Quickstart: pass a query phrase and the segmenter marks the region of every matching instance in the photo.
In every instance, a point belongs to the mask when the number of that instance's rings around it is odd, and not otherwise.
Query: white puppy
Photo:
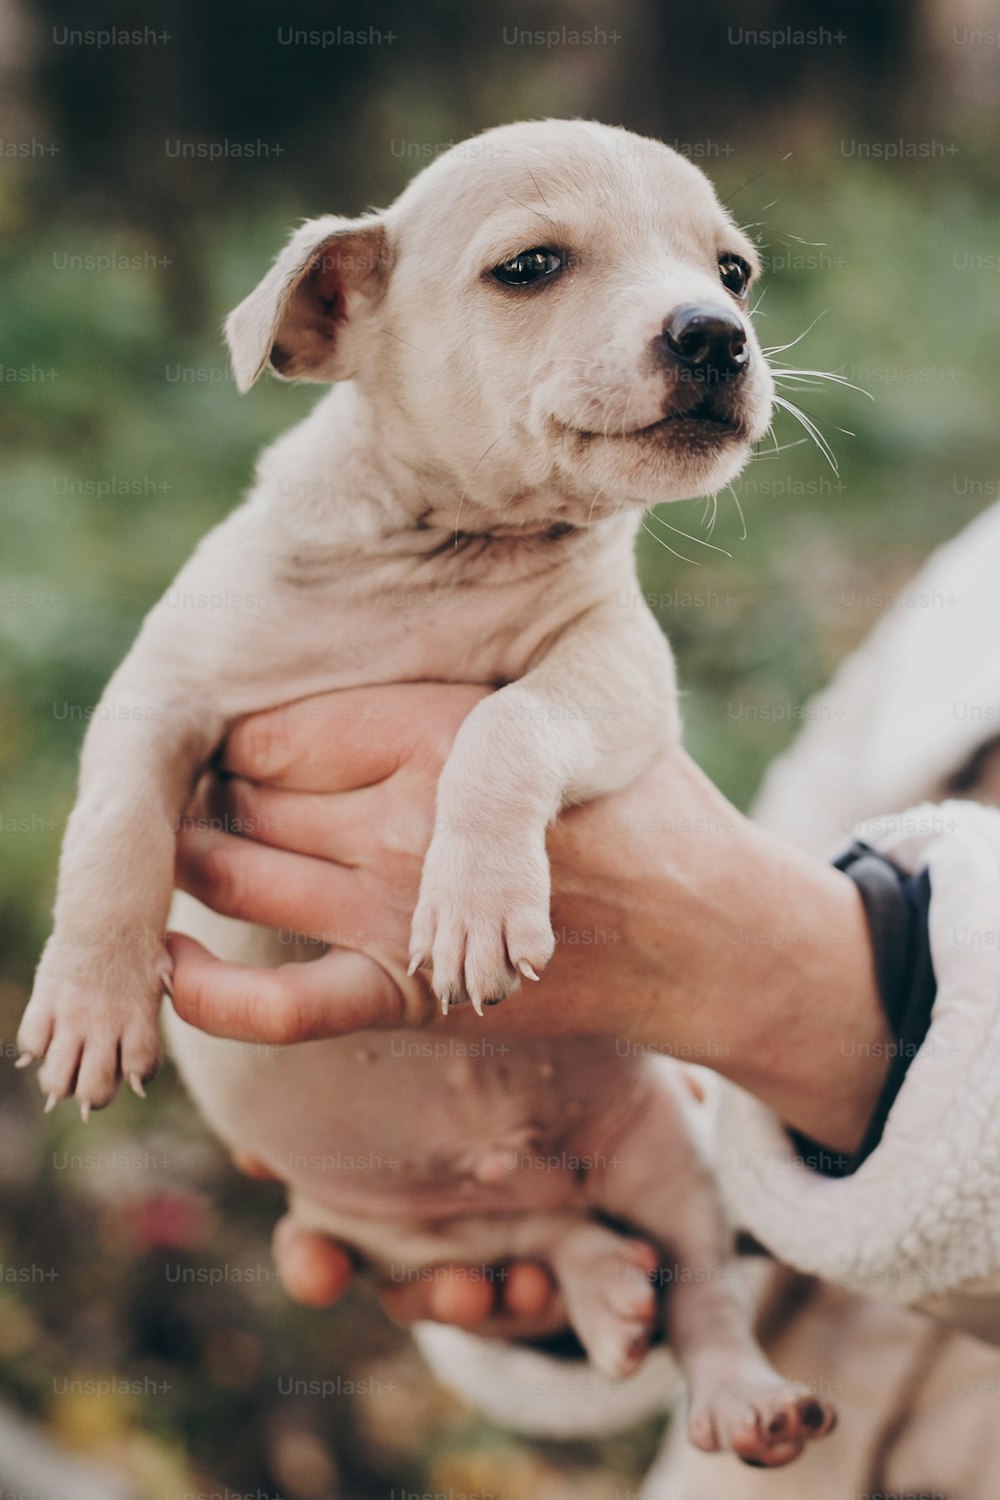
[[[341,686],[430,679],[497,684],[462,725],[445,769],[411,937],[411,969],[427,965],[442,1004],[499,1002],[552,957],[546,828],[563,806],[626,786],[679,731],[671,652],[634,586],[633,540],[643,508],[712,491],[734,478],[769,424],[773,386],[745,309],[758,258],[697,169],[661,144],[593,123],[553,121],[500,128],[435,160],[384,214],[307,221],[226,325],[238,385],[246,391],[266,367],[288,378],[338,383],[306,419],[264,454],[250,499],[204,540],[114,676],[85,737],[79,797],[64,842],[54,924],[19,1037],[51,1102],[74,1093],[85,1109],[110,1102],[122,1075],[138,1088],[158,1063],[158,1011],[169,968],[162,940],[171,898],[175,831],[196,780],[231,723],[249,712]],[[229,1142],[261,1158],[289,1182],[299,1217],[346,1239],[383,1268],[534,1253],[553,1265],[578,1334],[603,1370],[624,1375],[641,1359],[655,1322],[651,1272],[665,1254],[683,1269],[668,1301],[667,1329],[690,1382],[694,1441],[770,1465],[786,1461],[832,1422],[824,1405],[780,1381],[755,1348],[723,1267],[727,1241],[710,1183],[697,1162],[674,1096],[605,1042],[524,1042],[500,1071],[486,1058],[443,1073],[437,1060],[397,1056],[390,1033],[368,1039],[361,1089],[356,1041],[311,1043],[269,1054],[199,1036],[174,1020],[175,1051],[203,1112]],[[189,912],[187,923],[232,952],[248,951],[232,927]],[[611,1230],[608,1220],[643,1229],[656,1247]]]

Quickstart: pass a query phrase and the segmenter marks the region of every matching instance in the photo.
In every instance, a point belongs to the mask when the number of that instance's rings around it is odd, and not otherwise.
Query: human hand
[[[322,938],[331,950],[316,961],[257,971],[217,960],[190,939],[172,935],[174,1006],[186,1021],[216,1035],[283,1044],[377,1027],[423,1024],[461,1035],[604,1035],[663,1054],[705,1063],[753,1092],[790,1124],[828,1146],[853,1151],[862,1137],[884,1077],[889,1035],[878,997],[866,920],[856,887],[845,875],[758,829],[732,808],[679,747],[664,755],[627,789],[564,814],[549,833],[556,954],[542,978],[479,1018],[467,1006],[442,1019],[426,987],[407,983],[403,973],[411,917],[433,820],[437,780],[459,724],[487,689],[464,685],[406,684],[337,692],[251,717],[235,726],[221,754],[227,775],[212,794],[223,819],[185,827],[178,842],[177,883],[224,915]]]
[[[416,1020],[437,1022],[433,1006],[416,1016],[385,969],[360,953],[373,949],[404,966],[410,919],[433,822],[436,784],[458,726],[486,690],[464,686],[415,684],[331,694],[243,720],[231,733],[222,753],[226,777],[180,833],[177,874],[180,886],[225,915],[323,939],[335,949],[326,959],[256,971],[218,961],[190,939],[172,934],[174,1004],[185,1020],[215,1034],[284,1043]],[[553,917],[560,947],[539,991],[532,985],[491,1013],[487,1024],[521,1034],[562,1031],[637,1034],[643,1014],[661,991],[665,977],[641,944],[627,941],[638,885],[649,880],[651,858],[669,844],[682,855],[684,840],[670,840],[670,823],[723,832],[738,816],[679,750],[624,793],[566,814],[549,840],[557,886]],[[672,918],[672,968],[681,975],[691,924]],[[451,1027],[481,1024],[466,1011],[448,1018]],[[697,801],[712,802],[698,821]]]

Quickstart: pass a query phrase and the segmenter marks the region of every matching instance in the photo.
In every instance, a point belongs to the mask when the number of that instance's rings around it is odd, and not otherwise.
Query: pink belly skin
[[[464,1039],[416,1032],[375,1032],[282,1048],[244,1046],[198,1034],[171,1017],[172,1044],[184,1077],[210,1124],[230,1146],[260,1159],[296,1193],[338,1212],[408,1222],[586,1207],[588,1178],[613,1164],[615,1142],[641,1105],[646,1062],[625,1045],[604,1039]]]

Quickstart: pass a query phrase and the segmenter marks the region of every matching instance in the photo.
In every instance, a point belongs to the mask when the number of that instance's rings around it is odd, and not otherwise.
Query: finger
[[[568,1325],[566,1309],[547,1268],[534,1261],[516,1261],[503,1268],[499,1275],[499,1294],[494,1312],[478,1330],[482,1334],[494,1337],[527,1339],[544,1337],[564,1331]]]
[[[285,1215],[275,1227],[272,1248],[279,1275],[287,1293],[296,1301],[312,1307],[327,1307],[340,1298],[347,1288],[354,1274],[354,1267],[349,1253],[336,1242],[296,1224],[290,1215]]]
[[[414,1279],[395,1284],[386,1283],[380,1289],[381,1300],[390,1317],[402,1324],[425,1320],[445,1322],[469,1329],[479,1328],[489,1318],[495,1307],[495,1284],[484,1277],[472,1278],[467,1267],[457,1266],[426,1267]]]
[[[541,1319],[550,1315],[553,1309],[555,1290],[551,1276],[545,1268],[536,1262],[514,1262],[509,1268],[504,1282],[502,1299],[505,1310],[516,1318]]]
[[[367,955],[341,949],[308,962],[287,964],[274,969],[255,969],[217,959],[192,938],[168,932],[166,942],[173,961],[173,1006],[181,1018],[204,1032],[237,1040],[283,1046],[372,1028],[413,1024],[412,1005],[384,968]]]
[[[229,772],[294,790],[331,792],[368,786],[389,777],[414,753],[426,754],[430,745],[448,745],[462,719],[487,690],[459,684],[415,683],[340,691],[298,701],[239,721],[230,732],[222,750],[222,764]]]
[[[462,1280],[446,1275],[431,1283],[429,1303],[429,1315],[432,1320],[452,1324],[459,1327],[474,1328],[482,1325],[495,1308],[496,1300],[493,1284],[486,1280]]]
[[[178,886],[222,915],[278,929],[285,933],[326,943],[360,946],[406,947],[405,923],[375,932],[372,927],[373,905],[359,875],[332,861],[275,848],[203,826],[187,824],[181,827],[177,843],[175,875]]]
[[[533,1262],[518,1262],[475,1275],[462,1265],[435,1267],[411,1281],[379,1288],[384,1308],[394,1320],[403,1324],[426,1320],[450,1323],[485,1336],[511,1338],[538,1338],[562,1331],[568,1325],[565,1309],[546,1270]]]
[[[425,811],[421,811],[419,789],[396,779],[367,788],[327,795],[290,791],[254,783],[240,776],[220,780],[215,800],[215,827],[276,847],[353,866],[371,855],[375,833],[381,846],[424,854],[433,828],[433,792],[428,782]]]

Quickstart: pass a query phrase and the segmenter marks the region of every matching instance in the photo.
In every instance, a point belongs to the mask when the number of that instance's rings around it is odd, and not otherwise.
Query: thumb
[[[166,943],[173,962],[172,1001],[177,1014],[191,1025],[215,1036],[281,1046],[349,1034],[360,1030],[417,1024],[431,1015],[429,992],[419,980],[411,979],[388,958],[335,947],[318,959],[271,968],[254,968],[217,959],[195,940],[177,933],[167,933]]]

